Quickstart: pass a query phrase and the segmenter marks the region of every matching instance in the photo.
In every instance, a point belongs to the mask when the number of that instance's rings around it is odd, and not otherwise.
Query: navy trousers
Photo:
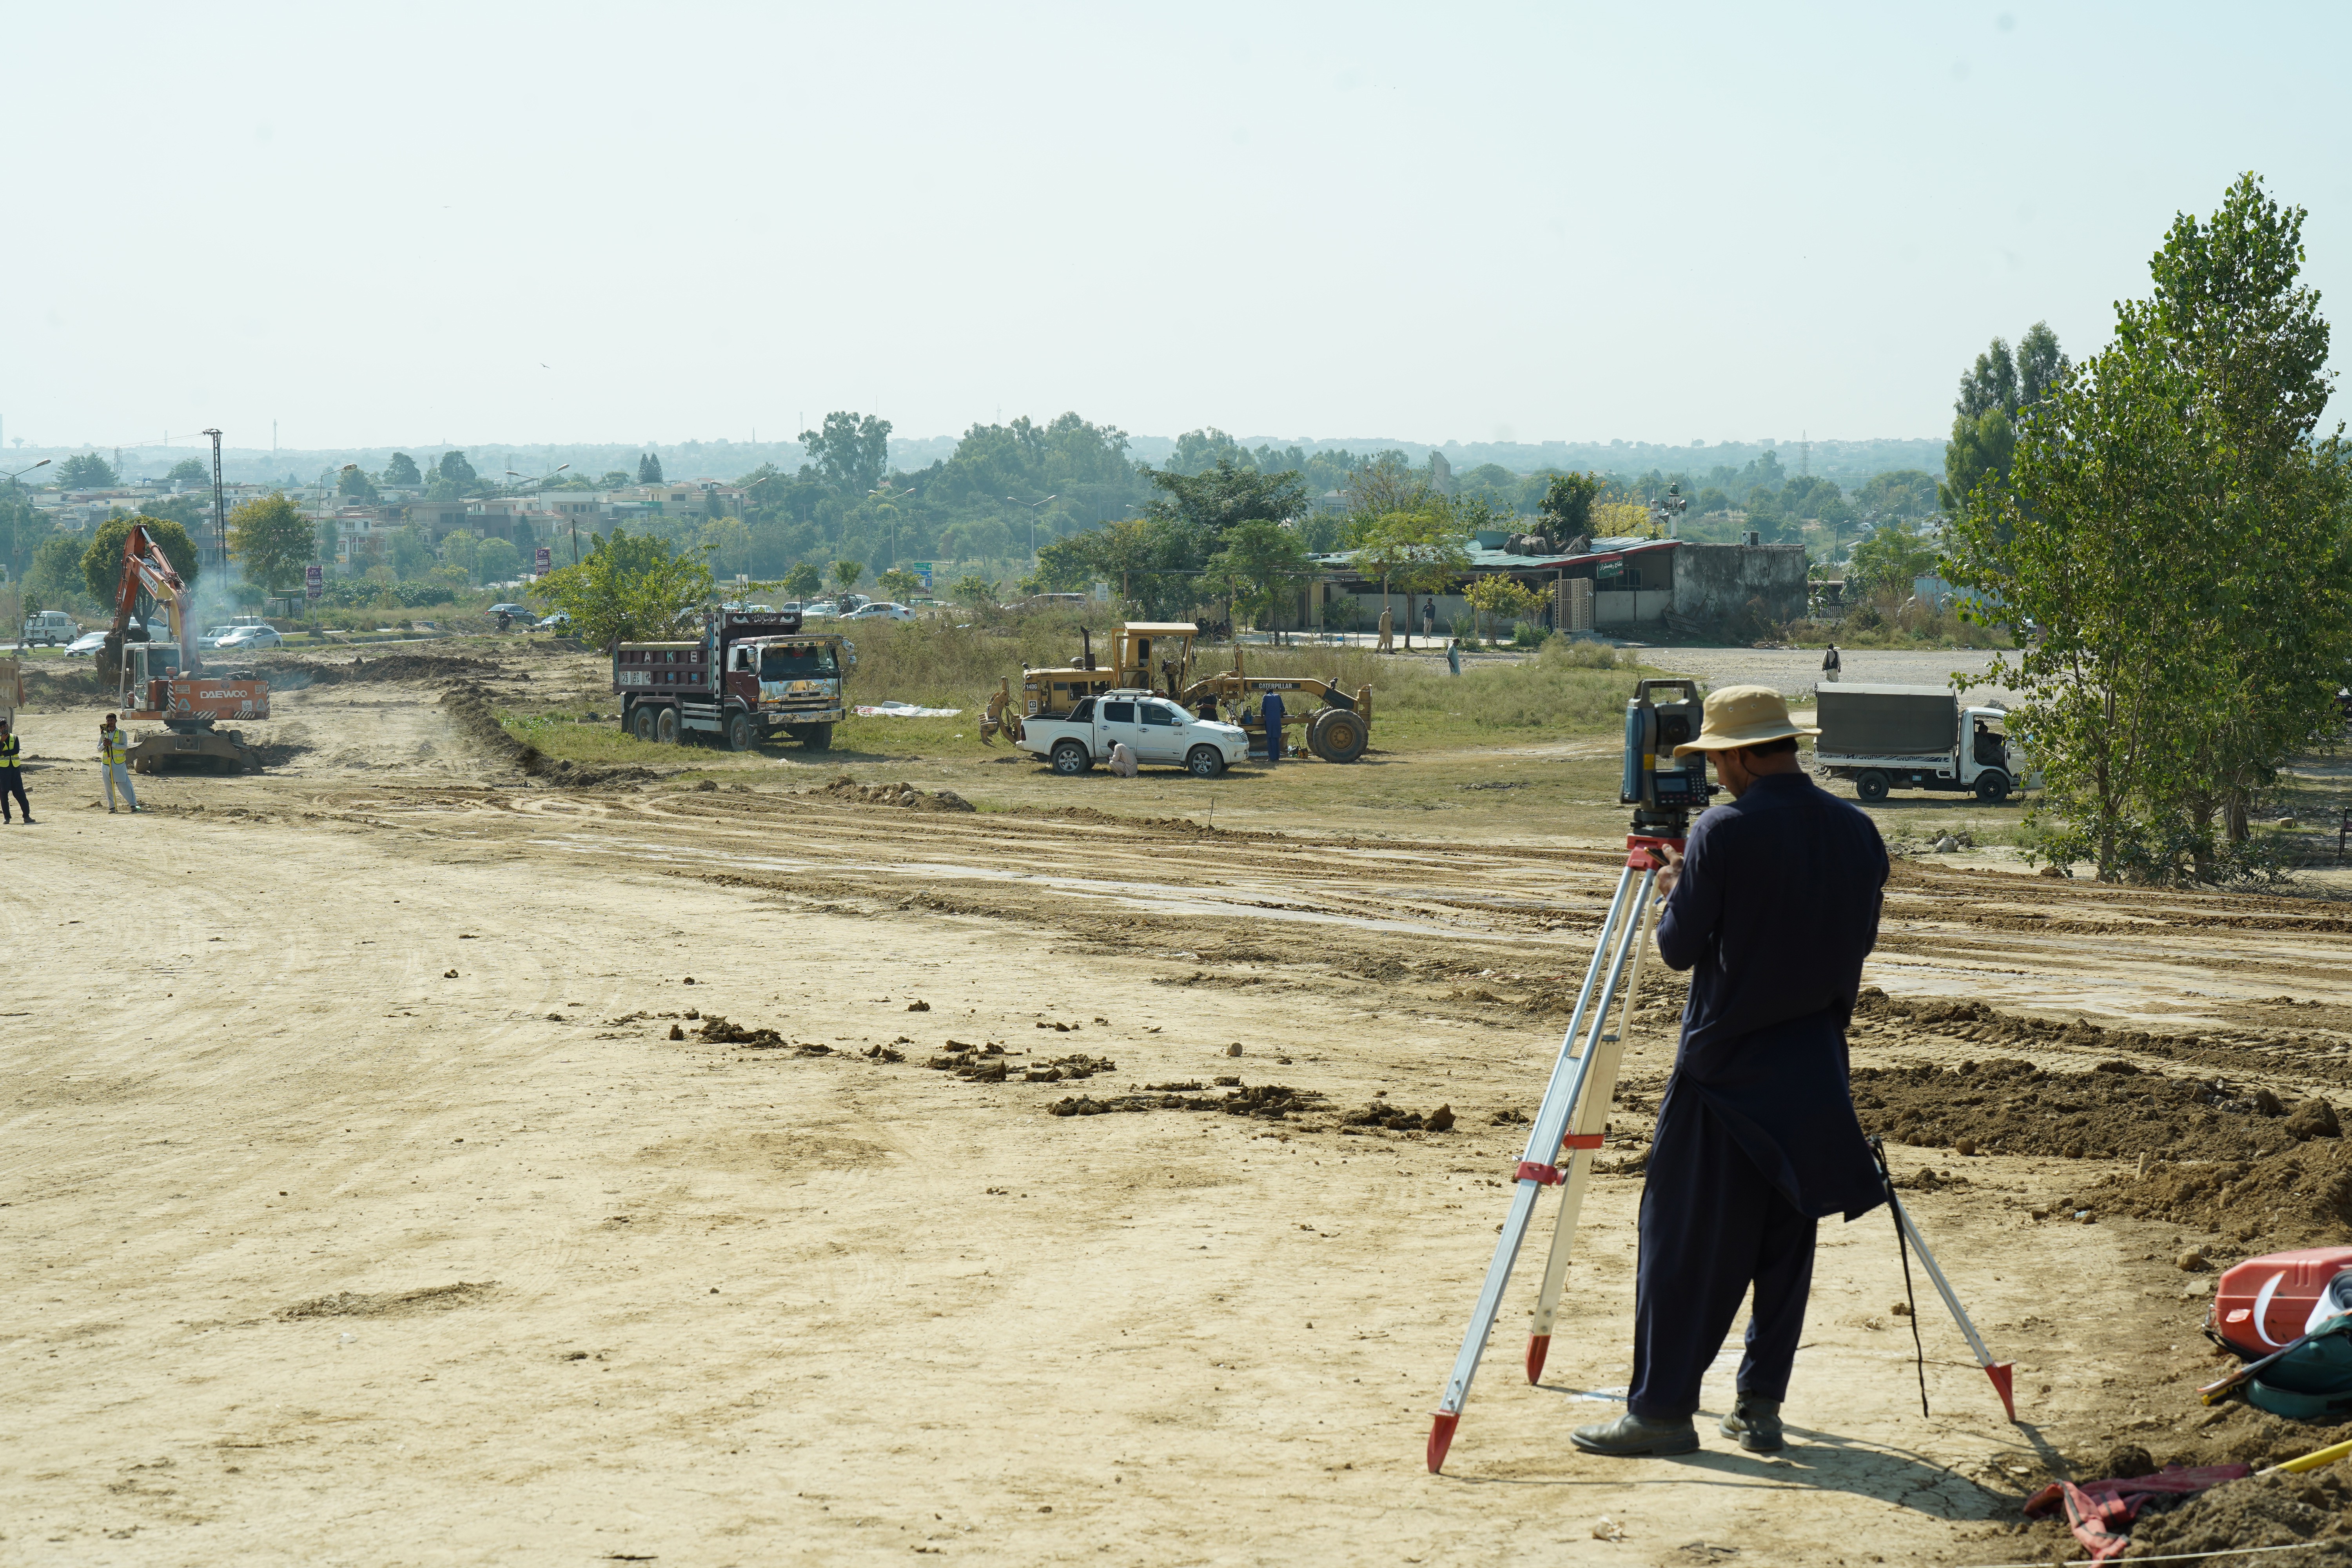
[[[1628,1407],[1647,1420],[1681,1420],[1698,1409],[1702,1375],[1714,1361],[1750,1287],[1755,1296],[1736,1387],[1739,1392],[1775,1401],[1783,1399],[1802,1328],[1814,1258],[1816,1222],[1788,1201],[1697,1095],[1686,1090],[1663,1105],[1640,1209],[1634,1362]]]
[[[0,769],[0,819],[6,819],[8,813],[8,796],[13,795],[16,805],[27,821],[32,820],[28,804],[24,792],[21,769]]]

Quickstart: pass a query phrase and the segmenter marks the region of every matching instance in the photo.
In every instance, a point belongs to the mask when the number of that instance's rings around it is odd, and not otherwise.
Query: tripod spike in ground
[[[1433,1475],[1440,1472],[1460,1418],[1458,1412],[1451,1414],[1441,1412],[1434,1415],[1433,1426],[1427,1443],[1426,1457],[1427,1468]]]
[[[1983,1363],[1983,1369],[1995,1388],[2002,1403],[2009,1420],[2013,1424],[2017,1421],[2013,1394],[2013,1363]]]
[[[1539,1384],[1541,1373],[1547,1359],[1550,1334],[1530,1335],[1527,1356],[1526,1366],[1528,1380],[1531,1385]]]

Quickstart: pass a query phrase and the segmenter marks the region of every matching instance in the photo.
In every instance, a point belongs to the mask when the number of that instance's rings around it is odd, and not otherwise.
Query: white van
[[[42,611],[27,618],[24,625],[21,641],[26,645],[61,646],[74,640],[81,635],[81,626],[69,616],[61,611]]]

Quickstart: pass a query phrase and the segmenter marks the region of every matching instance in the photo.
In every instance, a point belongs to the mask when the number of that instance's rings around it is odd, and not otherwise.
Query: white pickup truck
[[[1016,746],[1048,760],[1055,774],[1080,775],[1110,757],[1113,745],[1125,742],[1139,765],[1179,765],[1198,777],[1213,778],[1247,755],[1247,736],[1239,726],[1193,716],[1171,700],[1142,689],[1117,689],[1076,700],[1066,714],[1041,713],[1023,718]]]

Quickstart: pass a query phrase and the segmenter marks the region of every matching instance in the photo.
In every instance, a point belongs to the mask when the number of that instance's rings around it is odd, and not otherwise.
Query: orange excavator
[[[164,730],[143,737],[129,750],[131,764],[141,773],[153,773],[165,766],[203,766],[223,771],[246,771],[258,763],[237,731],[217,729],[220,720],[267,720],[269,692],[266,680],[205,676],[197,646],[191,592],[146,526],[134,524],[126,537],[116,615],[99,658],[100,671],[116,673],[119,704],[127,721],[162,721]],[[131,624],[142,594],[168,615],[173,638],[163,641],[152,637],[153,614],[135,632]]]

